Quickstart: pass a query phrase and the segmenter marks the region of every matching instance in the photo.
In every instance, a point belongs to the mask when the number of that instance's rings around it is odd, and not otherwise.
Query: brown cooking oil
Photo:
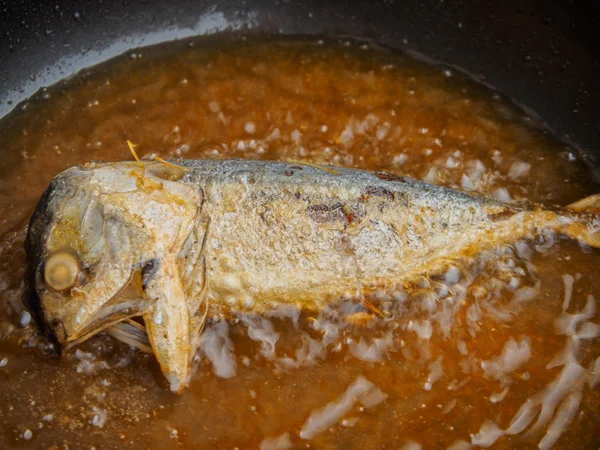
[[[452,265],[445,272],[417,279],[407,292],[381,293],[375,301],[389,306],[392,318],[366,314],[360,321],[345,321],[343,301],[314,316],[282,307],[269,316],[241,315],[225,320],[212,318],[205,329],[191,388],[179,397],[168,392],[154,357],[136,351],[102,333],[59,357],[35,331],[30,314],[23,308],[24,242],[28,218],[45,187],[60,170],[92,160],[130,160],[126,139],[134,141],[142,158],[237,158],[302,161],[392,172],[508,202],[536,202],[559,207],[599,191],[581,153],[554,138],[539,119],[529,117],[500,95],[445,67],[424,64],[367,43],[331,40],[248,40],[210,42],[195,40],[137,50],[38,93],[0,122],[0,448],[86,449],[103,448],[262,449],[468,449],[598,448],[600,361],[597,298],[600,294],[600,254],[561,236],[542,234]]]

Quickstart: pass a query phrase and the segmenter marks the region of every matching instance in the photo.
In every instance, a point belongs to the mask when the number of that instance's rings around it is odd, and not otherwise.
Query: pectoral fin
[[[571,220],[563,224],[560,230],[569,236],[595,248],[600,248],[600,231],[599,227],[600,217],[600,194],[594,194],[569,205],[566,208],[567,214]],[[575,211],[576,215],[568,214]]]
[[[152,304],[149,312],[144,315],[147,333],[153,350],[162,370],[170,385],[172,391],[178,393],[182,392],[189,382],[191,373],[190,356],[191,351],[189,314],[183,289],[175,260],[167,261],[162,259],[157,271],[147,285],[145,290],[149,300]]]
[[[128,319],[115,324],[108,328],[107,328],[106,332],[114,338],[122,342],[140,350],[145,353],[154,354],[144,327],[140,324],[130,319]]]

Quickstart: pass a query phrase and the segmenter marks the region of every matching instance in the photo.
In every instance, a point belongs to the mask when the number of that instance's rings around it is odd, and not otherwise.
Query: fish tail
[[[566,209],[571,211],[578,212],[591,212],[596,214],[600,214],[600,194],[594,194],[589,196],[575,202],[567,206]]]
[[[564,209],[564,214],[569,220],[565,221],[559,230],[568,236],[595,248],[600,248],[600,194],[595,194],[584,198],[569,205]]]

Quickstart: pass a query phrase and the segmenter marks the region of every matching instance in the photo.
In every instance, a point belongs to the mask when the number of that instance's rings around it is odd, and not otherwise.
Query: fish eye
[[[56,291],[62,291],[70,288],[76,284],[80,270],[80,264],[77,258],[71,253],[64,251],[60,251],[49,256],[44,265],[44,281],[47,286]]]

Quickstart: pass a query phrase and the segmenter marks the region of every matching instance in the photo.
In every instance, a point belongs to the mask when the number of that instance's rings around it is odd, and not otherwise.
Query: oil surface
[[[228,321],[212,320],[206,327],[193,384],[183,396],[173,396],[166,388],[154,359],[100,334],[59,358],[37,334],[22,304],[25,258],[23,246],[28,218],[48,182],[63,169],[90,160],[131,160],[125,140],[136,141],[141,157],[250,158],[303,161],[389,171],[511,202],[530,201],[559,207],[600,190],[577,152],[553,139],[537,122],[494,93],[442,67],[432,67],[361,43],[312,41],[203,43],[198,41],[133,52],[38,94],[0,124],[0,448],[254,448],[269,449],[302,448],[501,448],[599,448],[600,350],[595,297],[600,296],[600,254],[561,237],[544,234],[483,254],[473,261],[457,261],[447,272],[415,281],[410,291],[381,296],[378,301],[392,303],[393,317],[385,320],[367,313],[348,321],[336,306],[314,317],[284,308],[267,317],[244,315]]]

